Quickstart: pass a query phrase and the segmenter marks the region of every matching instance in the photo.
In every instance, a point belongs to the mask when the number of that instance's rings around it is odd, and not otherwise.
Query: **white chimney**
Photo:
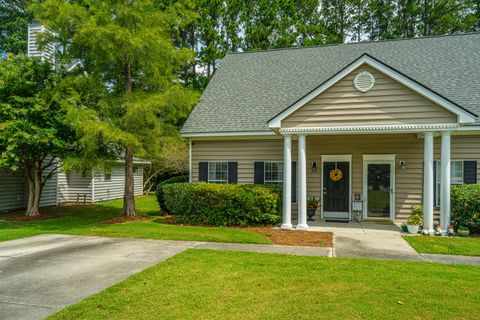
[[[29,57],[39,57],[42,61],[46,60],[53,64],[55,63],[55,47],[54,43],[49,43],[45,45],[41,50],[38,45],[38,40],[37,38],[40,33],[48,32],[48,29],[44,26],[35,21],[34,21],[28,25],[28,44],[27,53]]]

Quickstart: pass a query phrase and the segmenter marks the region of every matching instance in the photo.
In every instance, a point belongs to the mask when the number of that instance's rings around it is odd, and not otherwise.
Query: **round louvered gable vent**
[[[371,73],[364,71],[360,73],[354,78],[354,86],[358,91],[362,92],[366,92],[370,90],[374,87],[375,82],[375,78],[374,77]]]

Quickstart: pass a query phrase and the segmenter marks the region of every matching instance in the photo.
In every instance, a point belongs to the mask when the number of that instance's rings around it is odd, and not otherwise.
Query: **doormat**
[[[329,222],[344,223],[349,223],[349,221],[348,220],[340,219],[326,219],[325,222]]]

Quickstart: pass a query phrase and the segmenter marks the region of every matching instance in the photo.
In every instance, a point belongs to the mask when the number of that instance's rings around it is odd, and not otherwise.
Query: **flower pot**
[[[308,221],[316,221],[313,218],[315,214],[316,210],[316,208],[307,208],[307,211]]]
[[[470,236],[470,230],[457,230],[457,236],[462,237],[466,237]]]
[[[407,229],[410,234],[417,234],[419,230],[419,225],[408,225],[407,223]]]

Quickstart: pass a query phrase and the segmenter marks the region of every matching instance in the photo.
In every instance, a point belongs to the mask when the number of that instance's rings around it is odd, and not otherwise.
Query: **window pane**
[[[228,183],[228,162],[209,162],[208,165],[208,181],[212,183]]]
[[[283,163],[281,162],[265,162],[264,165],[264,170],[265,184],[277,184],[281,185],[283,181]]]

